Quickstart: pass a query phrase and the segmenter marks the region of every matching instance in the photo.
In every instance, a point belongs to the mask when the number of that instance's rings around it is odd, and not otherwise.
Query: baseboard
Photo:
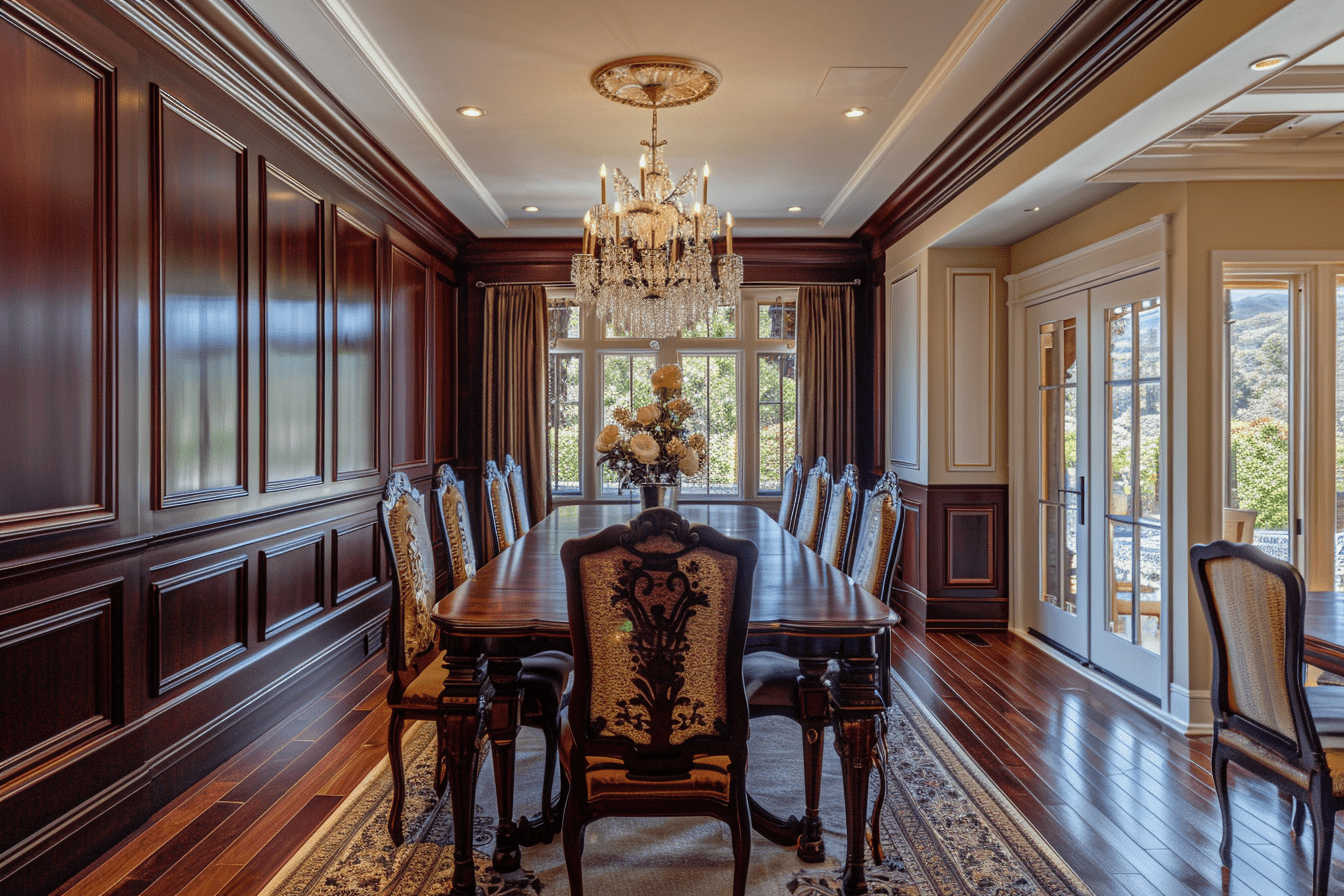
[[[1198,690],[1192,691],[1180,685],[1172,684],[1169,690],[1172,716],[1183,721],[1184,726],[1181,730],[1189,737],[1212,736],[1214,732],[1211,699],[1209,690]]]

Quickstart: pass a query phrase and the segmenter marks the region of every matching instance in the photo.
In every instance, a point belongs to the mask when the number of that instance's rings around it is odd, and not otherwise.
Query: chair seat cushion
[[[1310,777],[1308,773],[1265,745],[1235,730],[1223,729],[1218,736],[1220,742],[1254,759],[1277,772],[1303,789],[1309,789]],[[1331,789],[1334,796],[1339,797],[1344,796],[1344,737],[1322,737],[1323,751],[1331,781]]]
[[[562,725],[560,740],[560,760],[566,776],[573,782],[572,786],[586,786],[589,801],[608,800],[627,800],[645,802],[651,799],[709,799],[727,803],[729,799],[731,759],[728,755],[696,754],[693,758],[694,766],[687,776],[656,780],[647,776],[633,777],[615,758],[604,756],[588,756],[582,785],[575,779],[571,768],[574,739],[567,717]]]
[[[573,666],[573,659],[568,655],[558,651],[546,651],[524,659],[520,679],[525,695],[540,697],[537,690],[545,689],[554,701],[553,705],[558,706],[568,678]],[[440,659],[436,659],[404,690],[401,705],[422,705],[428,708],[437,706],[447,671]]]
[[[799,672],[797,659],[771,651],[760,651],[745,655],[743,662],[743,680],[749,706],[797,707],[797,679]]]

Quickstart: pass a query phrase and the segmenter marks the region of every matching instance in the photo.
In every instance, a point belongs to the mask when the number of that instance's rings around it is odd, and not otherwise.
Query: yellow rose
[[[681,458],[679,464],[680,471],[687,476],[693,476],[700,470],[700,458],[695,452],[686,452]]]
[[[658,368],[651,376],[651,384],[655,390],[673,390],[680,389],[682,385],[682,372],[678,365],[673,364]]]
[[[684,455],[688,451],[686,446],[678,437],[674,437],[667,442],[666,450],[669,457],[674,458],[678,458]]]
[[[693,433],[686,440],[687,445],[694,451],[701,452],[706,446],[706,441],[705,436],[701,433]]]
[[[635,418],[639,424],[645,427],[650,427],[657,422],[661,415],[660,409],[655,405],[646,405],[636,410],[635,414]]]
[[[684,419],[694,415],[694,407],[687,401],[679,398],[668,402],[667,407],[670,412],[680,418]]]
[[[645,433],[638,433],[630,439],[629,446],[630,452],[639,463],[648,464],[657,461],[661,453],[659,445],[652,435]]]
[[[610,424],[604,427],[595,443],[595,447],[598,452],[605,453],[611,451],[619,441],[621,431],[619,427],[614,424]]]

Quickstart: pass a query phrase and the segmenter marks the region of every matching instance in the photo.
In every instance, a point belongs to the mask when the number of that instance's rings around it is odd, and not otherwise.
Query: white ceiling
[[[599,163],[633,172],[650,125],[648,112],[603,100],[589,85],[589,75],[602,63],[639,54],[684,55],[707,63],[722,75],[718,91],[701,103],[660,113],[660,135],[673,176],[709,161],[713,202],[734,215],[736,233],[747,236],[849,237],[1071,5],[1072,0],[729,0],[656,5],[565,0],[253,0],[252,9],[315,75],[478,237],[579,236],[583,212],[597,200]],[[1340,32],[1322,33],[1320,10],[1339,0],[1296,0],[1288,10],[1134,111],[1115,133],[1087,142],[952,234],[949,241],[967,245],[1004,244],[1047,226],[1136,180],[1174,178],[1172,147],[1151,145],[1208,113],[1344,110],[1344,76],[1331,92],[1321,80],[1344,72],[1344,41],[1310,60],[1309,91],[1246,91],[1264,77],[1248,72],[1242,53],[1287,52],[1299,60]],[[1344,176],[1336,141],[1317,162]],[[485,117],[468,120],[454,111],[468,104],[486,109]],[[855,104],[873,110],[863,118],[847,119],[840,113]],[[1219,176],[1219,167],[1205,158],[1201,177]],[[1043,211],[1024,217],[1023,204]]]

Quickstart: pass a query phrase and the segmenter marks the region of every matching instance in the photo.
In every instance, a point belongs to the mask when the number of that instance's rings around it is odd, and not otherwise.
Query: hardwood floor
[[[1288,836],[1289,807],[1266,785],[1233,769],[1234,868],[1225,884],[1217,853],[1222,828],[1208,768],[1207,741],[1181,738],[1070,667],[1011,634],[985,634],[983,647],[957,635],[935,634],[920,642],[900,628],[894,641],[893,668],[1099,896],[1181,896],[1228,893],[1252,896],[1301,896],[1310,892],[1310,828],[1301,843]],[[167,896],[254,896],[385,753],[384,658],[380,652],[335,686],[332,691],[268,733],[160,813],[117,848],[56,892],[65,896]],[[1344,896],[1344,864],[1336,860],[1329,892]]]

